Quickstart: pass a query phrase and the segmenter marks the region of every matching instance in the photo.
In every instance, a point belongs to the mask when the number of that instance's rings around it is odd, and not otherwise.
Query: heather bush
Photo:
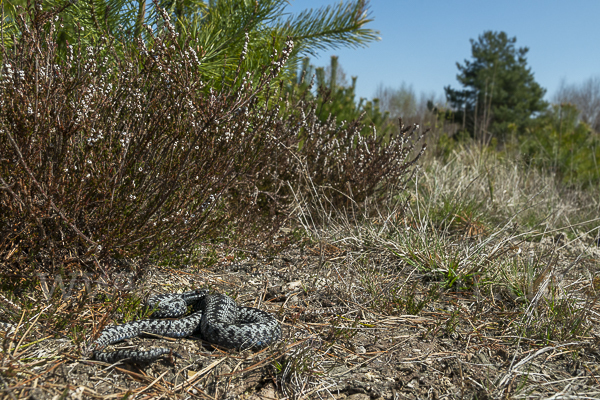
[[[361,203],[371,196],[381,197],[400,190],[413,174],[416,161],[420,158],[426,147],[424,143],[419,150],[416,146],[423,140],[425,133],[420,133],[417,125],[405,126],[399,120],[399,130],[388,138],[378,134],[374,128],[369,135],[360,134],[363,127],[360,120],[337,125],[335,117],[322,124],[308,119],[309,128],[301,133],[301,154],[306,158],[307,174],[313,184],[330,189],[332,198],[337,198],[336,205],[341,205],[348,198],[357,203]]]
[[[154,31],[146,25],[147,40],[139,39],[127,47],[118,47],[110,35],[94,43],[80,39],[61,50],[55,23],[61,22],[57,12],[43,12],[29,6],[27,17],[16,21],[19,33],[10,49],[3,47],[3,67],[0,82],[0,215],[2,239],[0,249],[6,260],[21,265],[51,267],[74,259],[97,266],[100,259],[129,258],[184,260],[194,255],[200,243],[232,232],[240,238],[251,236],[253,226],[271,232],[293,214],[294,193],[313,193],[318,186],[335,206],[350,198],[358,204],[371,195],[379,195],[408,179],[424,149],[414,152],[416,127],[401,127],[400,133],[386,139],[374,129],[366,136],[360,119],[338,122],[333,116],[323,123],[317,116],[318,101],[310,95],[310,87],[297,96],[285,91],[284,83],[275,84],[293,49],[290,40],[283,49],[273,48],[271,60],[252,73],[246,63],[247,45],[242,52],[234,78],[209,85],[195,50],[182,41],[165,13],[165,26]]]
[[[25,18],[20,23],[21,34],[10,51],[3,49],[3,68],[0,86],[0,160],[2,250],[16,260],[20,256],[31,260],[59,248],[77,249],[76,255],[90,257],[189,254],[198,240],[215,234],[227,217],[223,195],[242,178],[254,176],[258,160],[272,153],[282,135],[277,129],[281,123],[278,106],[273,106],[270,82],[278,75],[292,48],[291,42],[270,64],[263,66],[259,79],[252,83],[244,75],[237,78],[234,84],[217,92],[207,87],[198,71],[195,50],[179,44],[172,26],[155,33],[149,32],[150,42],[138,41],[135,47],[118,56],[109,38],[91,47],[79,42],[68,46],[66,59],[59,55],[53,14],[41,14],[31,7],[30,25]]]
[[[262,180],[270,183],[279,182],[278,193],[279,197],[290,199],[290,193],[281,182],[293,182],[297,191],[306,194],[325,196],[322,203],[333,205],[332,213],[339,206],[343,214],[343,207],[351,202],[360,205],[369,197],[377,201],[397,195],[401,189],[414,172],[417,161],[425,151],[426,146],[423,142],[426,132],[421,132],[418,125],[405,126],[399,119],[399,129],[386,135],[379,134],[375,126],[370,124],[365,126],[362,115],[351,121],[340,121],[332,114],[324,123],[319,116],[318,109],[321,104],[321,99],[313,97],[310,84],[305,89],[302,95],[297,97],[289,96],[285,108],[291,111],[286,118],[287,123],[282,129],[294,131],[283,136],[299,141],[285,143],[284,147],[290,149],[297,148],[298,152],[280,152],[278,157],[274,157],[270,168],[263,168],[264,177],[269,176],[277,178]],[[307,113],[305,104],[311,107]],[[271,198],[278,197],[272,194]]]
[[[421,132],[418,125],[405,126],[399,119],[399,129],[384,136],[378,133],[373,125],[365,125],[361,116],[351,121],[339,121],[332,115],[324,123],[320,118],[317,110],[322,101],[313,95],[309,84],[301,94],[288,95],[281,105],[282,112],[285,116],[278,129],[280,145],[271,153],[257,161],[255,180],[247,179],[229,191],[236,200],[235,204],[247,211],[234,213],[240,224],[247,228],[250,222],[264,231],[266,226],[270,231],[276,230],[288,217],[295,217],[300,208],[306,213],[307,202],[320,204],[316,214],[326,211],[329,218],[344,215],[349,206],[363,208],[367,199],[379,203],[397,196],[416,170],[417,162],[424,153],[426,146],[423,142],[426,132]],[[257,214],[268,218],[264,220],[254,218]],[[324,222],[315,214],[313,220]]]

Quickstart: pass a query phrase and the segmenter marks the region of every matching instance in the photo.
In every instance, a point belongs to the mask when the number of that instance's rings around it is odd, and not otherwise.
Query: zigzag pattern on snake
[[[120,350],[112,352],[102,351],[107,345],[147,333],[176,338],[198,335],[204,340],[227,348],[242,349],[268,346],[281,338],[281,326],[273,316],[259,309],[238,306],[233,299],[225,295],[209,295],[205,288],[180,294],[164,294],[152,297],[148,301],[149,306],[157,309],[149,319],[109,327],[103,330],[94,344],[93,358],[97,360],[112,363],[124,358],[140,362],[148,362],[172,351],[167,348],[157,348],[146,351],[130,350]],[[184,315],[191,304],[193,313],[182,318],[174,320],[155,319],[169,317],[180,317]]]

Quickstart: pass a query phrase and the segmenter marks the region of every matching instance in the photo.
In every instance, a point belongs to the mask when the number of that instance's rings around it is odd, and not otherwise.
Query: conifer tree
[[[516,37],[509,38],[505,32],[486,31],[476,40],[471,39],[472,53],[473,60],[465,60],[464,65],[457,63],[459,71],[457,79],[462,85],[464,89],[454,89],[449,86],[445,87],[446,98],[455,109],[455,120],[463,125],[472,136],[486,143],[494,136],[501,141],[511,132],[522,133],[531,122],[531,118],[535,113],[547,109],[547,104],[543,99],[545,91],[534,79],[533,73],[527,65],[526,55],[529,49],[525,47],[515,48]]]

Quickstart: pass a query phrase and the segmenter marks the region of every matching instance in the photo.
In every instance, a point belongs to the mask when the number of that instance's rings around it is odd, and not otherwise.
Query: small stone
[[[376,380],[376,376],[371,372],[367,372],[365,375],[365,379],[366,378],[370,381],[374,381]]]
[[[289,282],[285,285],[283,286],[282,290],[284,293],[292,291],[294,291],[301,288],[302,286],[302,281],[298,280],[298,281]]]

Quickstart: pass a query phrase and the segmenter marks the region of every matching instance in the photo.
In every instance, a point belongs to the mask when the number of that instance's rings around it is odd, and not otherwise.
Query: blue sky
[[[367,26],[380,31],[381,41],[371,43],[367,48],[352,49],[346,48],[320,53],[318,58],[310,61],[317,66],[329,65],[331,55],[338,55],[340,64],[348,76],[358,76],[357,96],[372,98],[379,83],[392,87],[399,87],[403,82],[412,86],[417,94],[422,92],[442,95],[444,86],[449,85],[458,88],[456,63],[471,58],[471,47],[469,39],[475,39],[486,30],[505,31],[509,37],[517,37],[516,47],[529,47],[527,60],[537,82],[547,90],[546,97],[549,101],[564,78],[567,83],[580,83],[593,76],[600,76],[600,0],[541,1],[537,0],[455,0],[449,1],[435,0],[371,0],[370,6],[372,22]],[[290,0],[290,5],[285,10],[294,13],[310,8],[316,8],[335,3],[340,0]]]

